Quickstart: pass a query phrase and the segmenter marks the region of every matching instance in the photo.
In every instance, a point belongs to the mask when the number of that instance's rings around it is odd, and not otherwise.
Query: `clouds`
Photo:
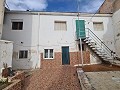
[[[51,11],[66,12],[76,12],[78,11],[77,8],[77,1],[79,1],[79,5],[80,7],[79,11],[81,12],[95,12],[97,9],[98,11],[98,9],[103,2],[105,0],[6,0],[8,5],[9,6],[11,10],[24,10],[39,11],[43,11],[43,10],[47,11]]]
[[[79,0],[79,2],[78,2],[80,6],[80,10],[79,8],[80,12],[96,12],[104,1],[105,0]]]
[[[11,11],[12,10],[31,10],[38,11],[45,10],[47,6],[47,1],[45,0],[6,0],[6,2],[8,5]]]

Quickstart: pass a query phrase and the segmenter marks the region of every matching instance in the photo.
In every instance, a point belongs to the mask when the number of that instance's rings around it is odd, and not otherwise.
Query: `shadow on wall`
[[[110,48],[110,50],[115,51],[115,43],[114,34],[114,30],[112,20],[109,19],[108,22],[106,29],[108,30],[104,33],[103,38],[104,39],[102,39],[106,46]],[[104,28],[105,30],[105,27]]]

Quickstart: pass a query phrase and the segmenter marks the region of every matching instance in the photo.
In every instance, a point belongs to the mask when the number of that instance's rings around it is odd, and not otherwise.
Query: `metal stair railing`
[[[95,43],[97,47],[101,49],[101,51],[102,51],[106,53],[109,58],[110,56],[110,58],[114,59],[115,54],[114,56],[115,53],[102,41],[98,36],[93,33],[93,31],[92,31],[88,28],[86,28],[86,37],[91,38],[94,43]],[[101,53],[102,53],[103,52],[101,52]]]

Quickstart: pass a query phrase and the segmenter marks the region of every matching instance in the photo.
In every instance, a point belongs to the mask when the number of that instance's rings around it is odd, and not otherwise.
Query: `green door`
[[[62,65],[70,64],[69,51],[69,46],[64,46],[66,47],[62,47]]]
[[[85,21],[83,20],[76,20],[76,31],[77,39],[81,38],[85,38],[86,37],[85,30]]]

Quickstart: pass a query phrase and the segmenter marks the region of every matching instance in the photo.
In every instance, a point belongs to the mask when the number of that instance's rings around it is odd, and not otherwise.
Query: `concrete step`
[[[106,54],[99,54],[97,55],[101,57],[102,56],[106,56]]]
[[[104,51],[100,51],[96,50],[93,52],[100,53],[106,53]]]
[[[102,60],[111,61],[114,59],[110,58],[105,58]]]
[[[103,56],[100,57],[103,59],[107,59],[107,57]]]
[[[93,39],[87,38],[83,41],[91,41]]]

